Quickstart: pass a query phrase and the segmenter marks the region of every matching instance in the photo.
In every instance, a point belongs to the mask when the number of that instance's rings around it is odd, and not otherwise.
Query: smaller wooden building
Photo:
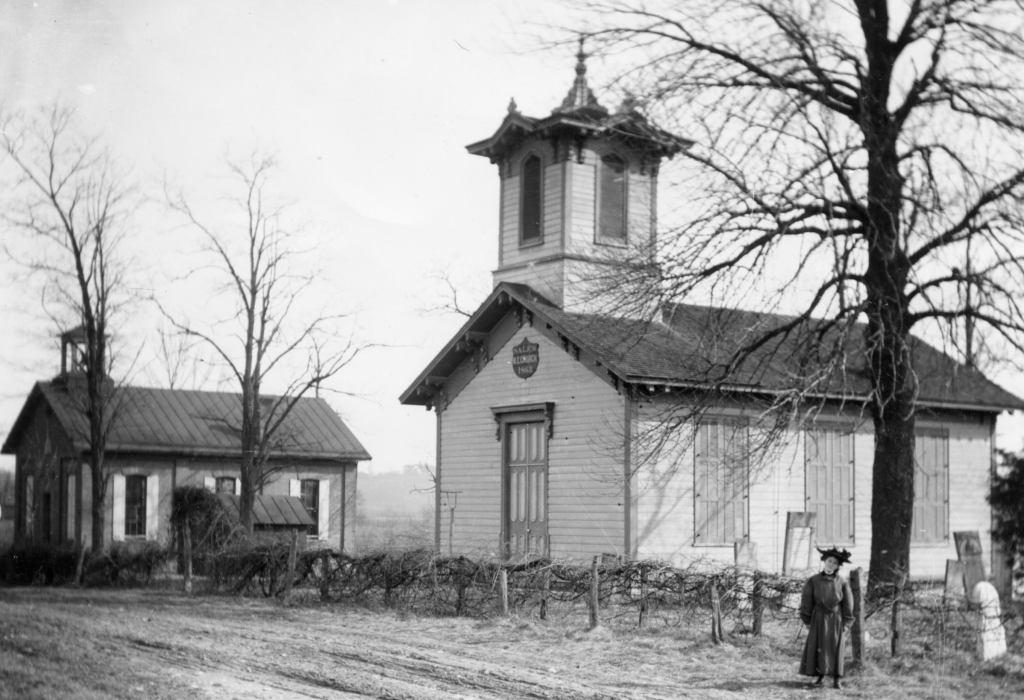
[[[125,386],[112,389],[117,412],[111,420],[105,458],[105,543],[120,542],[168,541],[172,491],[180,485],[204,486],[217,493],[240,494],[240,398],[238,394]],[[15,543],[48,543],[79,542],[91,547],[92,492],[87,419],[84,413],[84,378],[77,364],[74,336],[65,338],[61,373],[53,380],[36,382],[0,451],[15,456]],[[323,398],[300,398],[278,433],[280,440],[271,455],[262,495],[297,497],[313,520],[308,532],[311,544],[343,549],[351,546],[355,517],[357,464],[372,457]]]

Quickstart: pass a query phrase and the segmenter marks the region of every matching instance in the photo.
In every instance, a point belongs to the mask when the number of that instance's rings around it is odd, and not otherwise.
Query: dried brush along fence
[[[385,551],[355,556],[328,550],[299,551],[292,586],[312,592],[323,602],[348,601],[437,615],[494,615],[504,610],[521,615],[567,614],[590,606],[593,567],[541,558],[515,564],[475,560],[462,556],[439,556],[428,550]],[[794,616],[803,580],[728,568],[711,569],[702,561],[683,568],[652,561],[627,561],[610,557],[597,561],[597,598],[602,620],[634,617],[639,625],[656,618],[665,622],[703,616],[710,605],[713,587],[717,589],[723,616],[750,615],[755,608],[767,615]],[[266,542],[221,550],[208,572],[212,587],[238,594],[275,595],[283,590],[289,548],[283,543]],[[756,581],[758,605],[752,605]]]
[[[725,642],[731,633],[759,634],[769,621],[796,622],[804,580],[697,561],[683,568],[654,561],[637,561],[608,557],[597,560],[597,611],[591,606],[593,565],[540,559],[514,564],[456,556],[441,556],[428,549],[398,551],[392,550],[354,556],[330,550],[299,551],[292,580],[295,592],[323,603],[351,603],[430,615],[494,616],[504,614],[544,617],[595,613],[601,624],[705,627]],[[954,650],[972,652],[975,644],[974,614],[962,599],[947,599],[933,583],[916,582],[867,602],[864,614],[874,636],[890,635],[889,617],[896,601],[905,612],[903,638],[907,647],[924,644],[940,653]],[[289,548],[283,540],[221,550],[207,584],[233,594],[283,596]],[[1024,652],[1024,609],[1018,604],[1006,606],[1003,616],[1010,648]]]

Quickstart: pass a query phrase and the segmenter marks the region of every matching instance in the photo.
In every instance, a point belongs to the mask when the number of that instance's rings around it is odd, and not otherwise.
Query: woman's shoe
[[[818,676],[817,680],[813,683],[811,687],[815,688],[819,688],[823,687],[824,677],[825,676]]]

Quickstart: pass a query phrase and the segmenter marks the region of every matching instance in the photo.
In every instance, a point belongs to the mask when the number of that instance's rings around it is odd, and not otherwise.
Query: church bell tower
[[[657,179],[660,162],[690,147],[693,143],[651,125],[628,98],[614,114],[600,104],[587,83],[585,58],[581,39],[575,78],[566,98],[548,117],[534,118],[520,113],[514,99],[499,129],[489,138],[466,147],[471,154],[487,157],[499,167],[501,197],[498,266],[493,272],[493,282],[523,283],[569,312],[601,312],[601,293],[625,266],[655,265]]]

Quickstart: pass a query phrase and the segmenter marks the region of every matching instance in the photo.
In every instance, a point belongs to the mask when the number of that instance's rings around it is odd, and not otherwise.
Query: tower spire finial
[[[579,37],[579,47],[577,55],[577,63],[575,69],[576,76],[571,89],[561,105],[555,112],[569,112],[587,108],[593,108],[601,111],[605,111],[598,103],[593,93],[587,85],[586,74],[587,69],[585,61],[588,56],[584,49],[586,35],[581,33]]]

